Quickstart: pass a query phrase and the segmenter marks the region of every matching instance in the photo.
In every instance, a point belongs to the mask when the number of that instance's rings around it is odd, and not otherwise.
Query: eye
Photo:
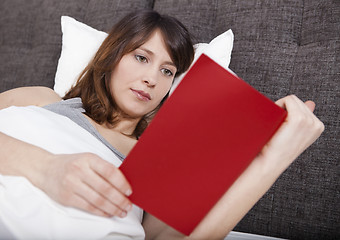
[[[163,68],[162,70],[161,68],[161,72],[165,75],[170,77],[174,75],[173,74],[171,70]]]
[[[148,62],[146,57],[145,57],[141,55],[135,55],[135,57],[137,60],[138,61],[143,63],[147,63]]]

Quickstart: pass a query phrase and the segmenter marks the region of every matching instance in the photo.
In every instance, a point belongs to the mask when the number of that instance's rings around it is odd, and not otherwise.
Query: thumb
[[[316,105],[313,101],[309,100],[305,102],[305,105],[313,112],[315,108]]]

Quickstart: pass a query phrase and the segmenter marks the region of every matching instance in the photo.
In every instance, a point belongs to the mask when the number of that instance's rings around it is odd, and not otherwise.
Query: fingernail
[[[120,215],[120,217],[124,218],[125,217],[127,216],[127,213],[123,211]]]
[[[128,212],[132,209],[132,205],[130,203],[126,208],[125,206],[125,210]]]
[[[132,194],[132,190],[130,189],[128,189],[125,194],[126,196],[130,196]]]

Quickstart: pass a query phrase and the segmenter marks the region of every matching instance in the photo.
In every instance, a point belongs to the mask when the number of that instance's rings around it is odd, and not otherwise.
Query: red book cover
[[[257,91],[248,84],[222,67],[205,55],[201,55],[170,97],[164,104],[122,164],[120,168],[132,186],[133,193],[130,197],[131,201],[146,211],[184,234],[189,235],[214,205],[252,161],[275,132],[286,117],[286,112],[269,99]]]

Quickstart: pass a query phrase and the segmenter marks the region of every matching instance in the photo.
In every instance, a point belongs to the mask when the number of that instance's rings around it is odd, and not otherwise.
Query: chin
[[[121,109],[127,116],[133,119],[140,119],[144,117],[146,115],[154,110],[154,108],[152,109],[147,109],[140,106],[139,106],[133,105],[135,106],[131,106],[124,108],[126,109]],[[140,111],[135,111],[138,109]]]
[[[125,115],[129,118],[134,119],[140,119],[142,118],[147,114],[144,112],[128,111],[127,111],[124,111]]]

